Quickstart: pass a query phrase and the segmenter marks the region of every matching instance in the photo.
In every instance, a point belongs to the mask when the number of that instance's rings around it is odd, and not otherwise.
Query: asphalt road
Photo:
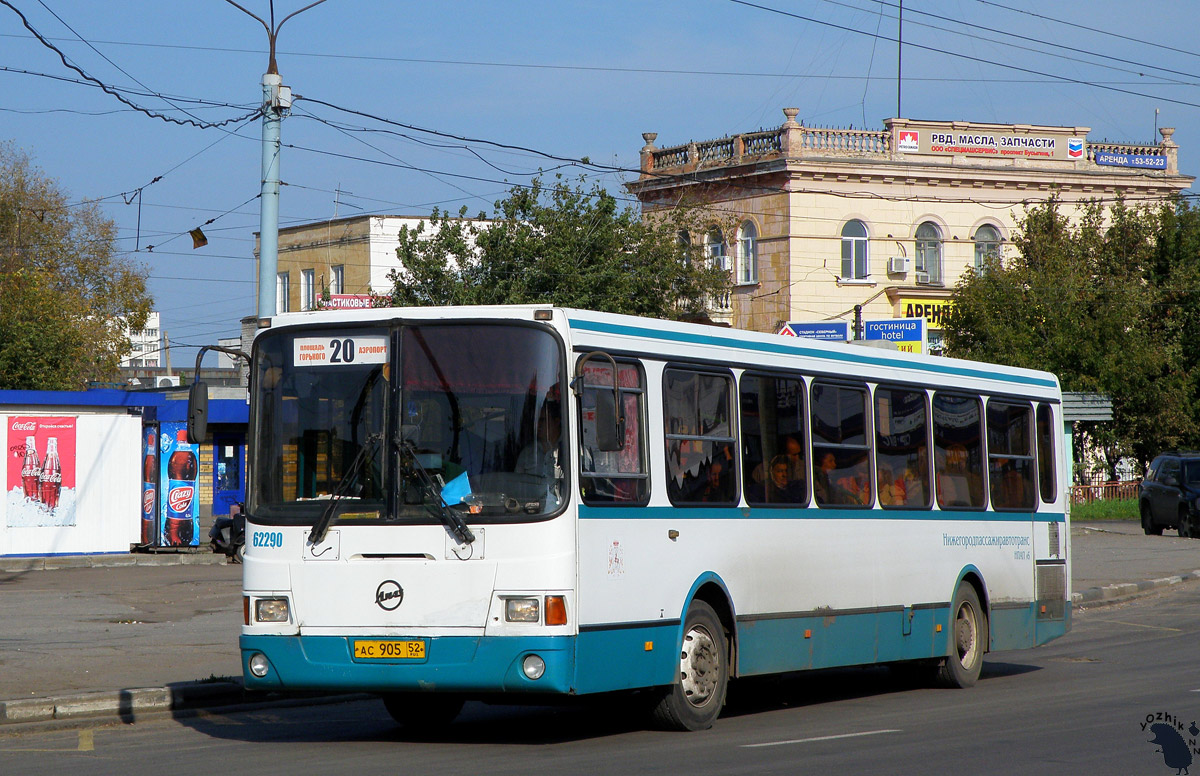
[[[623,704],[594,703],[570,709],[491,707],[470,703],[458,721],[434,738],[414,738],[392,724],[378,701],[323,706],[253,710],[183,719],[155,718],[132,725],[0,733],[0,774],[84,773],[95,774],[330,773],[497,774],[675,774],[696,769],[706,774],[949,774],[1173,773],[1143,722],[1160,713],[1180,719],[1185,730],[1200,714],[1200,678],[1195,669],[1196,640],[1200,625],[1200,582],[1186,582],[1123,604],[1079,610],[1072,633],[1040,649],[989,655],[980,683],[969,691],[915,688],[881,668],[831,671],[772,680],[742,682],[731,690],[729,708],[711,731],[689,734],[647,731]]]

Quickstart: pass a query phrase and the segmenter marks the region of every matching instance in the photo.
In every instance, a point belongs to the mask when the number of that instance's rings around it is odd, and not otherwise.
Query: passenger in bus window
[[[879,501],[881,505],[888,506],[900,505],[905,503],[904,489],[905,485],[903,477],[899,478],[894,477],[891,467],[885,464],[881,464],[877,472]]]
[[[973,502],[972,494],[975,489],[968,480],[967,462],[968,454],[964,445],[956,443],[951,445],[940,455],[942,459],[938,474],[938,506],[971,506]]]
[[[848,474],[837,480],[837,502],[845,504],[865,505],[871,503],[871,485],[867,470],[866,458],[864,458],[854,465]]]
[[[903,475],[905,504],[911,506],[928,506],[926,491],[928,477],[925,453],[923,448],[916,464],[909,462]]]
[[[765,502],[770,503],[801,503],[804,498],[804,488],[803,481],[798,481],[791,478],[788,456],[784,453],[773,458],[770,465],[770,475],[766,484],[765,493]]]
[[[539,412],[535,437],[518,455],[515,470],[517,474],[535,475],[546,481],[550,506],[556,505],[559,501],[558,490],[563,474],[560,464],[561,414],[558,403],[553,401],[546,401]]]
[[[833,503],[834,487],[831,480],[837,467],[836,457],[833,452],[825,452],[821,459],[820,466],[814,476],[814,492],[819,503],[824,504]]]
[[[803,454],[803,447],[796,437],[790,435],[785,438],[783,447],[788,469],[788,479],[790,483],[799,483],[802,489],[806,476],[805,460]]]

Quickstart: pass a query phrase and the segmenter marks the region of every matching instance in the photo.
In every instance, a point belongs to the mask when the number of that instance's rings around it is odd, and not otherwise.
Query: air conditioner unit
[[[915,278],[917,284],[930,284],[930,276],[928,272],[917,272]]]
[[[901,256],[888,258],[888,273],[906,273],[908,270],[908,258],[903,256]]]
[[[170,376],[159,376],[156,381],[156,387],[178,387],[180,384],[180,378],[177,374]]]

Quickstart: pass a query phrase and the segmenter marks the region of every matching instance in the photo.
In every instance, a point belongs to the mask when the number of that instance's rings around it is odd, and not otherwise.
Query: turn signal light
[[[545,608],[544,613],[546,625],[566,625],[567,619],[564,596],[558,595],[549,595],[545,597]]]

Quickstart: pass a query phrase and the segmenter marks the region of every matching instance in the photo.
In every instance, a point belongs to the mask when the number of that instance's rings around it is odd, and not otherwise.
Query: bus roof
[[[543,305],[374,308],[359,310],[329,310],[279,314],[271,320],[270,328],[296,325],[369,323],[396,320],[469,320],[492,319],[533,320],[537,311],[551,311],[551,320],[575,347],[609,350],[661,359],[698,359],[744,366],[784,367],[799,364],[807,371],[876,380],[880,379],[880,369],[889,371],[888,380],[997,390],[1000,383],[1005,391],[1058,398],[1060,393],[1058,378],[1049,372],[953,358],[900,352],[833,342],[789,337],[712,325],[664,320]]]

